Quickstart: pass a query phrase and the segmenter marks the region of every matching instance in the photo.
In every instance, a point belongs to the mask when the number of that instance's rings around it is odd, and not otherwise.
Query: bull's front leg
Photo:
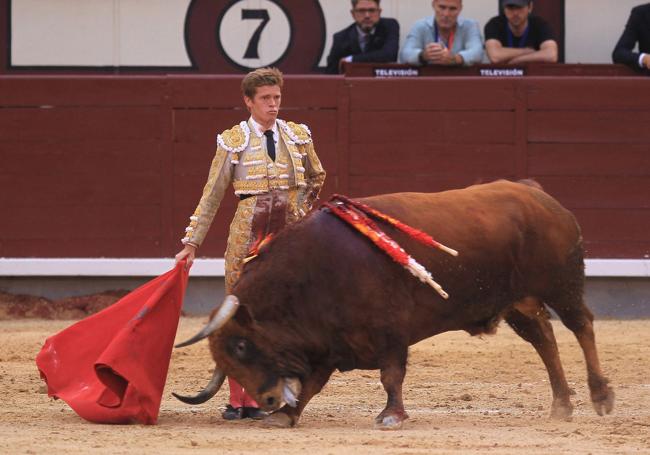
[[[387,394],[387,403],[385,408],[375,419],[375,428],[383,430],[392,430],[401,428],[403,421],[408,419],[408,415],[404,410],[402,394],[402,386],[406,371],[406,363],[408,348],[405,348],[403,352],[396,355],[390,361],[385,363],[380,369],[381,373],[380,379]]]
[[[299,396],[296,408],[285,405],[262,420],[264,424],[271,427],[286,428],[292,427],[297,424],[301,414],[307,404],[313,396],[320,392],[329,379],[334,370],[330,368],[321,368],[313,372],[304,382]]]

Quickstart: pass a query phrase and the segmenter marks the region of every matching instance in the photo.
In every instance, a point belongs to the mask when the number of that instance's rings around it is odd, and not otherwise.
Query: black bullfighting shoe
[[[235,408],[230,405],[227,405],[226,409],[222,414],[222,418],[226,420],[239,420],[243,418],[244,418],[244,408],[241,407]]]
[[[244,417],[247,417],[256,420],[260,420],[267,416],[267,413],[258,408],[254,407],[244,407]]]

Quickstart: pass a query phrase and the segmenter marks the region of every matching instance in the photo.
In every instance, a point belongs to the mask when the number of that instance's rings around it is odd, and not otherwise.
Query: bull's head
[[[278,361],[271,352],[272,345],[255,326],[253,319],[247,309],[240,305],[237,297],[229,295],[219,307],[213,311],[210,321],[200,332],[190,339],[175,346],[180,347],[192,344],[204,338],[209,337],[212,355],[217,365],[212,378],[207,387],[195,396],[190,397],[173,394],[178,399],[189,404],[200,404],[212,398],[218,391],[227,375],[236,379],[258,403],[263,410],[268,411],[276,410],[285,404],[296,407],[302,384],[298,375],[286,366],[287,362]]]

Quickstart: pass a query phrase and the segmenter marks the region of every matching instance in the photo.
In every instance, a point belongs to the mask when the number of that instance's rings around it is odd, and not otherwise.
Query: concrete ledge
[[[174,268],[174,260],[170,258],[20,258],[0,258],[0,276],[11,277],[116,277],[149,277],[158,276]],[[196,259],[189,274],[194,277],[224,277],[224,259]]]
[[[9,277],[112,277],[145,277],[162,275],[174,266],[174,259],[168,258],[0,258],[0,276]],[[650,259],[586,259],[586,276],[591,277],[619,277],[646,278],[650,277]],[[196,259],[190,273],[191,277],[224,277],[224,258],[216,259]]]

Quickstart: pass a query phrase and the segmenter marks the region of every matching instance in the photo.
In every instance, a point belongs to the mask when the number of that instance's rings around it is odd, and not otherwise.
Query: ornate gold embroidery
[[[221,135],[224,144],[227,150],[232,151],[239,151],[246,143],[248,139],[247,135],[243,129],[240,125],[237,125],[232,128],[224,131]]]
[[[251,197],[239,203],[234,217],[231,223],[225,256],[225,282],[226,292],[230,293],[241,272],[243,264],[243,260],[250,248],[252,241],[252,221],[257,198]]]
[[[285,178],[276,178],[269,180],[269,185],[270,189],[288,189],[289,187],[289,180]]]
[[[304,125],[300,125],[293,122],[287,122],[287,124],[300,143],[303,143],[311,141],[311,135],[309,129]]]
[[[233,182],[233,186],[235,190],[236,194],[241,194],[241,192],[249,192],[264,191],[268,191],[269,188],[267,179],[259,179],[257,180],[237,180]]]

